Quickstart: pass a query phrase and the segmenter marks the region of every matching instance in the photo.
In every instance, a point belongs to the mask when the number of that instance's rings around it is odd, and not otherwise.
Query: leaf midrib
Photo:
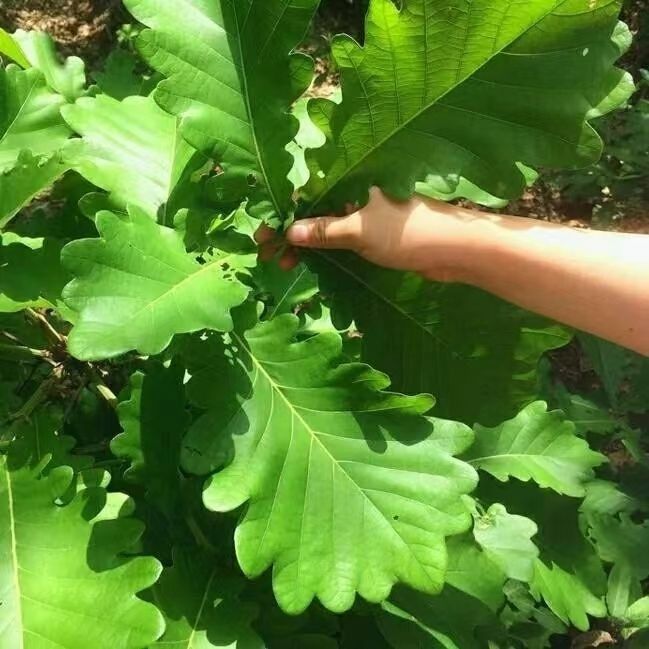
[[[237,1],[235,0],[231,5],[233,10],[238,32],[238,38],[236,38],[242,69],[241,79],[242,81],[242,93],[250,120],[251,134],[260,169],[277,215],[281,216],[281,210],[267,171],[258,140],[256,125],[250,101],[247,74],[246,58],[244,57],[242,43],[242,28],[239,22],[239,15],[237,9]]]
[[[483,63],[463,77],[459,74],[455,84],[450,87],[431,102],[421,108],[405,121],[401,123],[379,142],[368,148],[366,152],[353,164],[345,168],[344,172],[338,177],[332,185],[328,185],[308,206],[308,212],[313,213],[322,200],[341,182],[350,175],[380,148],[423,114],[441,101],[449,94],[468,80],[490,63],[493,59],[501,54],[513,43],[526,34],[562,6],[567,0],[558,0],[553,8],[548,11],[525,30],[518,34],[497,51],[493,52]],[[466,53],[463,49],[462,56]]]
[[[13,498],[13,490],[11,478],[11,474],[7,466],[7,461],[4,457],[2,464],[2,468],[5,474],[6,479],[10,524],[12,563],[12,573],[16,595],[16,602],[18,618],[23,626],[22,597],[18,572],[19,568],[18,563],[17,542],[15,524],[15,516]],[[22,632],[20,634],[20,644],[17,649],[24,649],[24,636]]]

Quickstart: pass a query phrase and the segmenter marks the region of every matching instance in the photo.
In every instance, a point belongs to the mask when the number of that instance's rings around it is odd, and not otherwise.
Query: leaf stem
[[[0,359],[7,361],[15,361],[20,362],[27,361],[34,361],[36,358],[44,361],[51,361],[47,352],[42,350],[33,349],[25,346],[0,343]]]
[[[45,316],[31,308],[27,308],[25,311],[27,317],[42,328],[46,336],[57,346],[62,347],[66,346],[66,338],[56,330]]]

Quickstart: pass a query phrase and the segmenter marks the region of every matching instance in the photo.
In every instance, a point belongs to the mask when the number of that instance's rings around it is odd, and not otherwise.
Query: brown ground
[[[60,46],[62,53],[79,55],[93,63],[104,55],[106,49],[114,39],[114,31],[123,15],[121,0],[4,0],[0,5],[0,26],[10,32],[18,29],[46,31],[51,34]]]

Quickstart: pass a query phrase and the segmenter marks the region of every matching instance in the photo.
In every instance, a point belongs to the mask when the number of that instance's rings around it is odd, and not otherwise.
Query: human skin
[[[285,233],[288,245],[278,263],[287,270],[298,262],[298,248],[344,249],[353,251],[371,262],[384,267],[418,273],[431,281],[456,282],[474,285],[526,309],[614,342],[649,356],[649,236],[576,229],[526,218],[483,213],[418,197],[406,202],[394,202],[375,189],[367,206],[344,217],[321,217],[299,221]],[[283,243],[270,229],[264,228],[257,235],[263,259],[273,257]]]

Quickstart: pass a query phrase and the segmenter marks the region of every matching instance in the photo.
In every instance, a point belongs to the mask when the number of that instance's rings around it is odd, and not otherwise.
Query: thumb
[[[322,217],[300,220],[287,231],[286,238],[290,244],[297,247],[331,249],[354,249],[359,239],[360,231],[358,219],[355,214],[345,217]]]

